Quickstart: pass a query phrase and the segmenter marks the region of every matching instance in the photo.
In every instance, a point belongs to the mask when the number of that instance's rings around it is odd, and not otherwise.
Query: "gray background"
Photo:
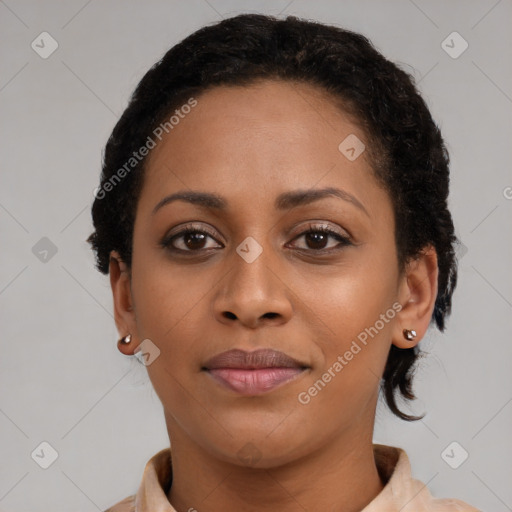
[[[459,283],[446,335],[433,331],[420,344],[428,353],[417,375],[414,413],[428,412],[424,420],[411,424],[396,419],[380,404],[374,441],[404,447],[410,456],[414,476],[425,482],[437,497],[456,497],[493,512],[512,510],[511,462],[512,385],[511,369],[512,245],[511,241],[512,177],[510,170],[511,112],[512,1],[508,0],[454,1],[234,1],[207,0],[187,1],[24,1],[0,0],[1,76],[0,80],[1,158],[0,223],[2,236],[0,273],[1,343],[0,372],[0,511],[100,511],[137,490],[146,460],[168,443],[161,405],[148,380],[145,366],[118,353],[109,280],[94,269],[93,255],[85,241],[92,229],[90,207],[99,176],[102,149],[130,94],[146,70],[171,46],[202,25],[242,12],[292,14],[338,25],[365,33],[385,55],[413,73],[448,143],[452,161],[451,207],[462,242]],[[453,470],[440,455],[455,440],[470,454],[468,460]],[[42,469],[30,455],[45,440],[58,452],[58,459],[47,469]],[[455,30],[470,44],[457,59],[447,54],[440,43]],[[30,46],[46,30],[60,45],[53,54],[44,60]],[[449,452],[452,464],[461,458],[461,447]],[[460,49],[461,40],[453,40],[454,50]]]

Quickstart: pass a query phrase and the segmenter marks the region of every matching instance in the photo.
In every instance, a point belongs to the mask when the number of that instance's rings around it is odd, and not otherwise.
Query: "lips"
[[[298,377],[309,367],[305,364],[292,358],[282,352],[268,349],[262,349],[250,352],[234,349],[220,354],[207,361],[203,368],[211,377],[224,386],[242,395],[256,395],[268,392]]]

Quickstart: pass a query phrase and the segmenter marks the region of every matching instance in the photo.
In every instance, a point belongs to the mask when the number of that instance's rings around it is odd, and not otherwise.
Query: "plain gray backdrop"
[[[169,444],[161,406],[143,365],[118,353],[109,280],[94,269],[93,254],[85,240],[92,230],[90,208],[99,179],[102,148],[140,78],[166,50],[199,27],[242,12],[300,16],[363,32],[385,56],[413,74],[445,138],[451,157],[451,205],[457,232],[464,245],[460,250],[459,284],[454,296],[454,308],[445,335],[433,330],[419,345],[427,352],[414,381],[418,398],[410,410],[415,413],[428,412],[422,421],[407,423],[393,417],[383,405],[379,404],[374,441],[404,447],[410,456],[414,476],[424,482],[438,497],[456,497],[492,512],[512,511],[512,376],[512,300],[511,243],[512,181],[511,166],[512,114],[512,4],[511,0],[449,1],[399,0],[391,1],[277,0],[273,1],[163,0],[125,2],[118,0],[26,1],[0,0],[1,75],[0,82],[1,160],[0,216],[1,236],[0,294],[1,321],[0,396],[0,511],[100,511],[136,491],[147,459]]]

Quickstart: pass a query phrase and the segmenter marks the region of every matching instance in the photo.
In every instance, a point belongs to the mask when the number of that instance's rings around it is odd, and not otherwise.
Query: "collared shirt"
[[[396,447],[374,444],[373,447],[376,464],[381,479],[386,483],[383,489],[361,512],[482,512],[477,509],[457,499],[437,499],[432,496],[426,486],[418,480],[412,478],[410,462],[405,451]],[[157,453],[147,462],[139,489],[136,494],[128,497],[104,512],[176,512],[175,508],[171,505],[167,497],[172,479],[171,452],[169,447]]]

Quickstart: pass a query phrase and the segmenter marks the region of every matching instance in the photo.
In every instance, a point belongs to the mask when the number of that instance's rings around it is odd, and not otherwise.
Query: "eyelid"
[[[300,225],[298,229],[298,235],[301,235],[309,231],[321,231],[323,230],[330,233],[335,234],[341,237],[348,238],[352,238],[351,234],[345,229],[341,228],[335,228],[329,223],[325,221],[320,220],[316,221],[315,220],[307,221],[306,225]],[[295,231],[295,227],[294,229],[291,231]]]
[[[218,237],[217,230],[211,228],[206,224],[196,223],[201,221],[192,221],[183,225],[180,225],[172,229],[166,236],[170,237],[174,236],[178,234],[182,234],[182,232],[188,230],[192,230],[203,231],[214,237]]]

